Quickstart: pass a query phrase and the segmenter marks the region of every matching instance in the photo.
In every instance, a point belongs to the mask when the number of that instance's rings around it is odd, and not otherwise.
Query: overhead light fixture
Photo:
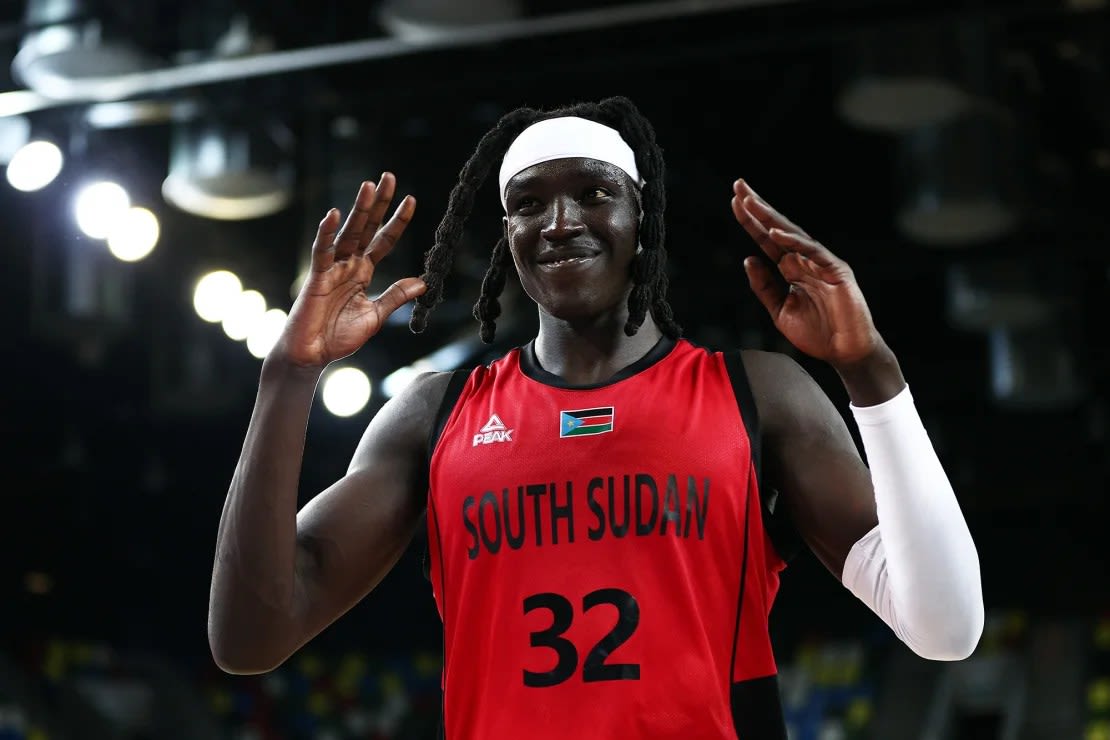
[[[902,233],[916,242],[938,247],[958,247],[993,241],[1008,234],[1018,222],[1017,200],[1020,194],[1020,175],[1016,160],[1014,121],[994,110],[980,110],[941,124],[920,127],[902,134],[899,141],[898,173],[904,190],[896,216],[897,226]]]
[[[160,66],[156,60],[129,41],[110,32],[94,13],[90,3],[83,0],[28,0],[24,15],[25,25],[32,30],[22,38],[19,49],[11,63],[11,75],[27,88],[47,98],[66,98],[82,80],[120,76],[143,72]]]
[[[379,8],[377,21],[392,35],[410,41],[430,41],[449,38],[454,30],[502,23],[518,19],[522,16],[521,3],[517,0],[479,0],[472,2],[460,3],[455,0],[386,0]]]
[[[1000,327],[989,331],[990,383],[992,397],[997,404],[1010,409],[1031,411],[1060,409],[1077,404],[1087,395],[1087,387],[1073,345],[1068,339],[1068,333],[1062,324],[1047,324],[1035,327],[1017,328]]]
[[[836,102],[837,114],[849,125],[867,131],[898,134],[924,126],[940,125],[961,116],[974,106],[984,87],[981,71],[986,66],[984,58],[993,50],[984,25],[972,21],[958,22],[941,21],[932,23],[885,24],[863,30],[853,45],[852,67]]]
[[[883,133],[897,133],[910,130],[920,126],[938,124],[954,118],[967,110],[970,104],[970,96],[956,84],[943,78],[919,75],[861,77],[852,81],[841,93],[837,105],[840,117],[857,128]]]
[[[169,171],[162,185],[162,195],[168,203],[186,212],[202,217],[221,220],[249,220],[274,214],[285,208],[292,200],[295,183],[292,133],[278,123],[228,122],[199,117],[175,124],[172,131]]]
[[[959,330],[987,332],[997,328],[1017,330],[1046,325],[1054,321],[1063,309],[1064,302],[1058,293],[1044,285],[1068,284],[1067,281],[1045,280],[1045,276],[1031,261],[1016,259],[993,259],[972,263],[968,262],[952,264],[946,274],[946,304],[948,322]]]
[[[919,19],[866,26],[852,44],[850,68],[836,103],[837,114],[849,125],[867,131],[892,134],[908,134],[922,128],[943,126],[975,112],[978,108],[997,106],[1003,86],[998,78],[1008,67],[1006,59],[1007,48],[1000,39],[998,26],[988,14],[967,13],[926,21]]]

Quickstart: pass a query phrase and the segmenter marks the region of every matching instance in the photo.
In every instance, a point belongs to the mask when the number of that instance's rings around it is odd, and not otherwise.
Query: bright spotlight
[[[287,315],[283,309],[273,308],[264,312],[262,316],[252,325],[250,332],[246,339],[248,351],[255,357],[259,359],[264,359],[279,337],[284,327]]]
[[[86,186],[78,195],[75,202],[75,210],[77,222],[82,231],[91,238],[104,239],[124,216],[130,207],[130,199],[123,187],[114,182],[102,181]]]
[[[348,366],[332,370],[324,380],[322,391],[322,399],[326,408],[336,416],[349,417],[362,410],[370,399],[371,391],[370,379],[361,369]]]
[[[63,163],[62,151],[54,143],[39,140],[31,142],[19,149],[13,156],[7,167],[6,173],[9,183],[18,190],[27,192],[41,189],[54,180],[61,170]]]
[[[148,256],[154,248],[159,238],[160,230],[158,219],[150,210],[134,207],[128,210],[121,219],[112,227],[107,239],[108,248],[115,257],[125,262],[136,262]]]
[[[242,285],[240,279],[232,272],[225,270],[219,270],[208,273],[199,279],[194,290],[193,304],[196,312],[203,320],[214,323],[220,322],[225,314],[234,303],[235,298],[242,292]]]
[[[234,299],[222,318],[222,326],[225,333],[229,338],[238,341],[245,340],[249,335],[253,327],[265,314],[267,307],[264,296],[256,290],[245,290],[238,294]]]

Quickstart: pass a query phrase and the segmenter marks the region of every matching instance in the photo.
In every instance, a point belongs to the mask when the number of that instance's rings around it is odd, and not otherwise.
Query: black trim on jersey
[[[741,415],[748,432],[752,458],[761,500],[764,526],[776,551],[784,562],[788,563],[802,550],[803,541],[797,532],[785,508],[778,506],[781,502],[779,492],[764,481],[762,473],[762,434],[756,405],[742,358],[741,350],[735,349],[722,353]]]
[[[424,469],[426,473],[426,478],[430,481],[430,464],[433,453],[449,417],[472,371],[470,368],[461,368],[453,371],[438,408],[427,440]],[[422,560],[423,571],[426,579],[430,580],[430,566],[428,548],[425,544]]]
[[[429,499],[429,511],[434,521],[439,555],[439,566],[441,577],[440,610],[445,616],[447,612],[446,597],[446,590],[444,566],[444,561],[439,522],[433,502]],[[439,738],[445,738],[445,692],[442,688],[441,680],[441,708],[439,718]],[[426,547],[424,556],[426,576],[430,576],[430,568],[427,564],[428,554]],[[445,620],[441,620],[443,630],[442,637],[444,648],[446,644],[446,627]],[[444,671],[446,670],[445,657],[444,653]]]
[[[731,684],[730,695],[734,724],[738,737],[744,740],[787,740],[787,735],[777,675],[763,677],[738,682]]]
[[[722,353],[737,403],[749,437],[752,459],[760,491],[763,491],[761,463],[761,431],[756,405],[742,360],[741,350],[730,350]]]
[[[444,395],[437,410],[432,427],[429,433],[426,450],[426,458],[427,466],[430,467],[431,458],[448,419],[473,368],[461,368],[453,371],[446,387]]]
[[[746,487],[744,498],[744,529],[741,571],[733,640],[730,662],[728,667],[729,673],[729,681],[731,682],[736,662],[739,640],[742,609],[746,587],[746,581],[748,562],[751,512],[750,487]],[[739,737],[744,737],[740,732],[740,721],[735,704],[730,701],[733,719],[733,723]]]
[[[425,469],[429,480],[431,459],[445,426],[472,371],[472,368],[460,368],[453,371],[446,387],[444,395],[439,405],[427,440]],[[445,574],[444,569],[442,543],[439,542],[438,550],[440,554],[439,565],[441,576],[441,611],[446,615]],[[436,735],[437,740],[445,740],[445,693],[441,691],[441,705]],[[430,581],[431,565],[426,541],[422,558],[424,577]],[[433,504],[429,498],[428,511],[433,518],[437,539],[440,539],[440,527]],[[444,622],[443,626],[444,632],[443,638],[445,645],[446,631]]]
[[[520,366],[523,373],[528,377],[549,386],[566,389],[583,390],[602,388],[628,378],[650,367],[666,357],[676,345],[676,340],[663,336],[657,342],[644,356],[619,371],[607,380],[597,383],[578,385],[569,384],[565,380],[541,367],[535,353],[535,339],[522,347],[520,353]]]

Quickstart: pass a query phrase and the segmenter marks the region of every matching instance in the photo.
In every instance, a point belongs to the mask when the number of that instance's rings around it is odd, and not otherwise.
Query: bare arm
[[[369,425],[347,474],[296,512],[305,431],[315,389],[325,366],[354,352],[377,333],[390,313],[425,290],[421,279],[400,279],[374,299],[365,293],[377,263],[389,253],[412,216],[415,202],[407,196],[383,225],[396,180],[387,172],[378,184],[364,182],[343,227],[334,208],[322,220],[312,250],[312,268],[292,308],[282,334],[264,362],[253,413],[220,519],[210,592],[208,634],[213,657],[219,666],[232,674],[270,671],[364,596],[388,572],[410,540],[422,508],[421,463],[424,444],[434,416],[435,388],[444,389],[435,376],[427,376],[384,406]]]
[[[796,361],[784,354],[746,349],[744,360],[756,402],[763,436],[764,480],[780,492],[790,518],[799,534],[820,561],[839,579],[848,553],[858,540],[877,525],[878,521],[870,474],[842,416],[822,388]]]
[[[757,196],[743,180],[734,183],[733,212],[759,246],[765,258],[749,257],[744,263],[750,285],[778,329],[801,352],[829,363],[838,373],[851,399],[851,409],[868,463],[865,467],[844,422],[816,383],[785,359],[753,358],[757,371],[753,387],[759,409],[765,412],[769,474],[779,481],[797,528],[812,550],[846,587],[881,617],[904,643],[923,657],[940,660],[959,660],[972,653],[982,632],[984,612],[978,555],[954,491],[919,416],[897,360],[877,330],[852,270],[845,262]],[[760,362],[778,369],[770,373]]]
[[[211,588],[208,631],[213,657],[223,670],[232,673],[257,673],[272,670],[371,591],[393,567],[411,541],[423,509],[424,447],[445,382],[440,374],[424,375],[380,409],[366,429],[346,475],[297,511],[297,485],[303,451],[304,432],[315,381],[292,368],[265,366],[254,413],[221,518]]]

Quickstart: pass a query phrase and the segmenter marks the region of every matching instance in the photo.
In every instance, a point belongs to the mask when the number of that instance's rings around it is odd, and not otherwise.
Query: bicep
[[[435,409],[430,406],[438,382],[421,382],[422,394],[413,389],[390,400],[372,419],[360,441],[346,475],[312,499],[297,514],[298,554],[296,572],[299,603],[303,605],[307,631],[314,635],[368,594],[391,570],[410,543],[423,514],[426,476],[424,446]]]
[[[815,555],[836,577],[840,579],[847,555],[856,542],[878,524],[870,473],[861,456],[845,420],[832,401],[815,380],[790,358],[783,356],[777,358],[765,357],[749,372],[760,417],[763,437],[765,483],[777,489],[798,533]]]

